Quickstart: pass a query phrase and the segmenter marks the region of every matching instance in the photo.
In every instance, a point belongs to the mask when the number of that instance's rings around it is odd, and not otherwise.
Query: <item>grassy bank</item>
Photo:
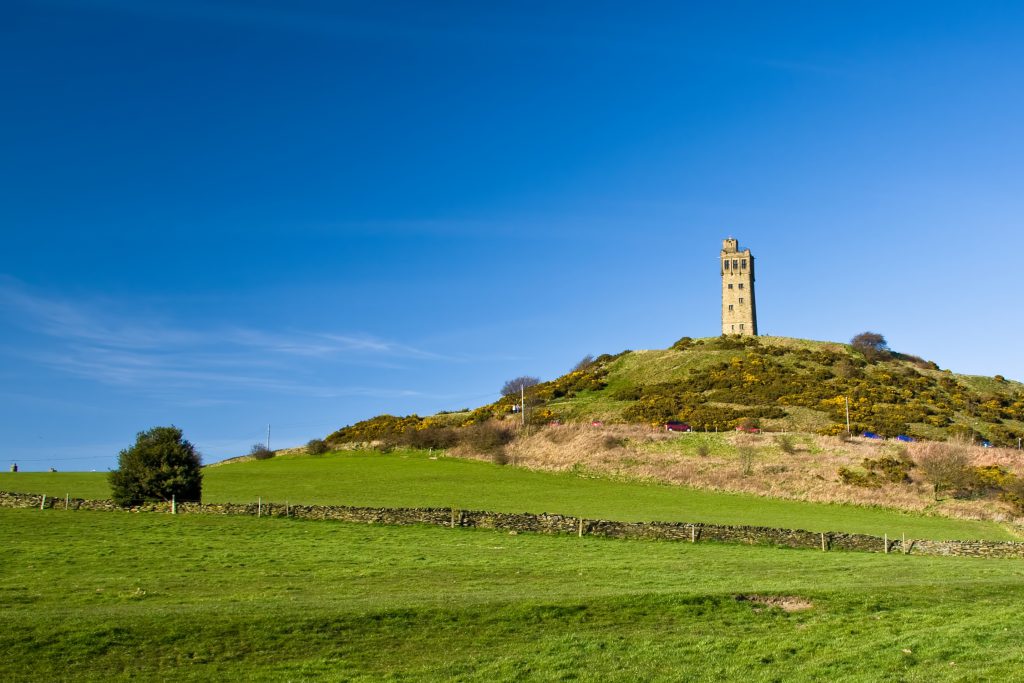
[[[207,468],[204,480],[205,502],[262,500],[292,503],[403,507],[442,507],[517,512],[550,512],[604,519],[635,521],[692,521],[727,524],[745,524],[825,531],[838,531],[928,539],[975,539],[1012,540],[1016,538],[1006,527],[994,523],[917,515],[873,507],[821,504],[583,476],[570,473],[546,473],[453,458],[432,458],[422,451],[400,451],[386,455],[362,452],[333,453],[322,457],[285,457]],[[102,473],[20,473],[0,475],[0,490],[102,498],[110,496]]]

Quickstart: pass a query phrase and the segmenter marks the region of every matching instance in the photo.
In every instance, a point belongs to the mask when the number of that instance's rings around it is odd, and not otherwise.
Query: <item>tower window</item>
[[[728,305],[728,311],[733,311],[733,305],[732,304]]]
[[[744,300],[741,296],[739,299],[739,304],[743,304],[744,302]]]
[[[737,260],[734,259],[732,262],[732,267],[733,269],[737,269]],[[745,265],[745,259],[744,261],[744,267]]]
[[[733,289],[733,284],[731,283],[728,284],[728,289]]]
[[[743,283],[739,283],[738,288],[740,289],[744,289],[744,285]]]
[[[741,323],[740,326],[740,330],[743,330],[744,328],[744,324]]]
[[[747,261],[746,259],[742,259],[741,264],[741,266],[744,270],[747,266]]]
[[[723,262],[723,265],[724,269],[728,270],[729,268],[729,261],[727,260]]]

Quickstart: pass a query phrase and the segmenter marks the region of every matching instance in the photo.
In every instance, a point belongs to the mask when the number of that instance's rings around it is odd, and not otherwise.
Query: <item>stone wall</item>
[[[183,503],[175,505],[177,514],[238,515],[263,516],[393,525],[425,524],[438,526],[503,530],[518,533],[523,532],[598,536],[603,538],[689,542],[715,542],[811,549],[868,552],[911,553],[917,555],[963,556],[1001,558],[1024,557],[1024,542],[907,540],[834,532],[817,532],[754,526],[739,526],[678,522],[628,522],[586,519],[552,514],[506,513],[439,508],[384,508],[282,504],[257,502],[244,504],[230,503]],[[171,513],[171,503],[151,503],[123,509],[111,501],[45,497],[41,495],[0,492],[0,507],[21,508]]]

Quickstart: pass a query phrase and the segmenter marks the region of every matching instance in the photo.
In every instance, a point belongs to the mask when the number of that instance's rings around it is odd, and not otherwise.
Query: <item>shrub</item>
[[[1017,512],[1024,512],[1024,479],[1012,476],[1005,484],[1002,498],[1013,505]]]
[[[339,429],[327,437],[326,441],[331,444],[354,442],[367,442],[391,439],[409,429],[419,426],[424,421],[419,416],[415,415],[400,417],[385,414],[355,423],[356,424]]]
[[[745,477],[753,474],[754,464],[757,454],[756,448],[749,446],[741,446],[737,448],[737,452],[740,464],[741,472]]]
[[[446,449],[454,446],[460,442],[459,430],[454,428],[434,425],[429,425],[425,427],[409,429],[396,436],[393,443],[400,445],[421,449]],[[472,426],[466,429],[473,430]]]
[[[629,401],[634,401],[640,399],[643,394],[643,389],[639,386],[622,387],[612,393],[612,398],[616,400]]]
[[[702,441],[696,445],[695,451],[698,456],[703,457],[707,457],[710,453],[710,446],[706,441]]]
[[[997,465],[986,465],[974,468],[973,477],[973,482],[978,493],[981,494],[996,494],[1004,492],[1011,488],[1015,476],[1004,468]]]
[[[911,483],[909,472],[914,466],[914,462],[907,457],[884,456],[877,459],[864,458],[859,469],[841,467],[838,471],[841,480],[846,484],[864,487],[878,487],[886,483]]]
[[[462,436],[462,441],[467,447],[480,454],[494,457],[504,453],[504,447],[513,440],[513,432],[509,429],[493,423],[483,423],[464,428]]]
[[[122,450],[118,457],[118,469],[110,472],[108,476],[113,501],[122,506],[136,505],[148,501],[170,501],[173,497],[178,501],[199,502],[201,497],[202,476],[200,455],[189,441],[185,440],[180,429],[172,426],[154,428],[137,434],[136,442],[132,447]]]
[[[880,486],[880,482],[876,479],[871,477],[869,472],[861,470],[844,467],[839,467],[838,474],[840,479],[844,484],[871,488]]]
[[[671,348],[678,351],[685,351],[693,344],[694,340],[688,336],[684,336],[672,345]]]
[[[255,459],[260,460],[270,459],[274,456],[274,452],[268,448],[264,443],[257,443],[252,446],[250,450],[249,455]]]
[[[307,442],[306,449],[307,454],[312,455],[320,455],[328,451],[328,447],[325,441],[321,439],[315,438]]]
[[[626,439],[624,438],[611,435],[605,435],[601,441],[602,446],[607,450],[623,447],[626,443]]]
[[[775,436],[775,442],[783,453],[792,454],[796,452],[796,445],[793,436],[789,434],[780,434]]]

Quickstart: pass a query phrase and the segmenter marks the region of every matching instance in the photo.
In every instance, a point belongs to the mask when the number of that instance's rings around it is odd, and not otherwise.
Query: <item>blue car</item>
[[[915,441],[916,440],[911,437],[906,435],[899,435],[895,438],[899,441],[906,442],[910,443]]]
[[[875,433],[867,431],[865,431],[862,435],[863,437],[871,439],[882,439],[882,437]]]

